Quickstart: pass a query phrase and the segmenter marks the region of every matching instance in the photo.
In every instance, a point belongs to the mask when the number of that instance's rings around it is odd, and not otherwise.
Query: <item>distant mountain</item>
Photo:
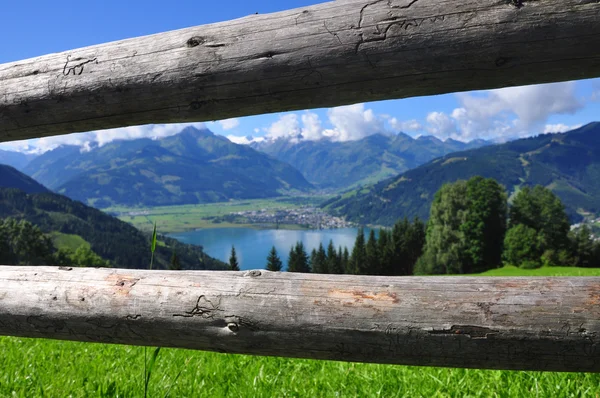
[[[415,139],[405,134],[401,133],[397,135],[374,134],[357,141],[333,142],[326,139],[318,141],[305,140],[295,143],[285,138],[252,143],[251,146],[295,167],[312,183],[321,188],[347,188],[352,186],[372,184],[418,166],[435,158],[453,152],[482,146],[489,143],[483,140],[467,143],[451,140],[442,141],[432,136],[422,136]]]
[[[147,268],[150,263],[150,237],[128,224],[99,210],[90,207],[61,195],[51,193],[45,188],[12,167],[0,165],[0,218],[9,217],[26,220],[39,227],[43,232],[68,238],[75,238],[80,242],[86,242],[94,252],[120,268]],[[174,251],[179,258],[182,269],[225,269],[227,265],[205,254],[200,246],[183,244],[173,239],[160,236],[161,245],[157,246],[155,254],[155,268],[167,268]]]
[[[84,152],[78,147],[62,147],[44,154],[30,163],[24,171],[57,192],[100,208],[116,205],[135,206],[153,206],[225,201],[231,199],[244,199],[273,197],[289,191],[305,191],[312,188],[299,171],[289,165],[246,146],[232,143],[223,136],[216,135],[209,131],[189,127],[176,135],[158,140],[140,139],[129,141],[118,141]]]
[[[5,164],[13,167],[22,171],[26,167],[28,163],[34,159],[38,155],[20,153],[20,152],[0,150],[0,164]]]
[[[47,188],[37,182],[33,179],[20,172],[13,167],[0,164],[0,188],[16,188],[28,193],[33,193],[50,192]]]
[[[434,195],[443,184],[477,175],[494,178],[506,187],[509,192],[513,193],[523,186],[541,185],[547,187],[560,197],[572,219],[577,220],[583,212],[600,213],[600,123],[592,123],[575,130],[561,134],[547,134],[497,145],[450,154],[377,184],[368,191],[352,192],[331,201],[325,205],[331,212],[346,215],[350,220],[367,224],[390,225],[399,218],[405,216],[427,218]]]

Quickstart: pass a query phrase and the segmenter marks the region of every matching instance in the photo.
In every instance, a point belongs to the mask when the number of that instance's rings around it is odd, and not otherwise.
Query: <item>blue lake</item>
[[[278,229],[260,230],[248,228],[212,228],[168,235],[185,243],[201,245],[207,254],[228,263],[232,245],[234,245],[240,266],[242,270],[257,269],[264,269],[266,265],[266,259],[272,246],[276,248],[285,268],[287,264],[288,254],[291,248],[298,241],[302,241],[309,255],[313,248],[317,248],[321,242],[326,249],[331,239],[336,248],[346,246],[351,253],[357,233],[357,228],[350,228],[326,230],[282,230]],[[365,238],[368,238],[369,229],[365,229]]]

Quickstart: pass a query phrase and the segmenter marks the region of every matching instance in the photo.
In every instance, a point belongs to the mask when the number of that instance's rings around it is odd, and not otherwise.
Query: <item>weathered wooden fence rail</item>
[[[0,65],[0,141],[5,141],[149,123],[202,121],[279,111],[339,105],[358,102],[595,77],[600,75],[600,3],[595,0],[339,0],[332,2],[273,14],[255,15],[236,20],[126,40]]]
[[[499,369],[523,369],[600,372],[600,277],[547,278],[411,277],[335,276],[258,271],[240,272],[191,272],[4,266],[0,270],[0,335],[10,335],[83,341],[188,348],[223,352],[381,363]]]

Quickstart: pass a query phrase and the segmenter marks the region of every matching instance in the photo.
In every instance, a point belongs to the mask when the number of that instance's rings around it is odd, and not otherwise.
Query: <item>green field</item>
[[[600,374],[469,370],[335,362],[223,354],[174,349],[162,349],[150,383],[150,397],[164,397],[168,393],[172,397],[458,397],[600,397]],[[66,342],[49,340],[0,337],[0,397],[139,397],[143,395],[143,348],[127,346]],[[600,275],[600,269],[586,269],[562,267],[526,271],[513,267],[506,267],[485,274],[504,276],[527,275]]]
[[[161,233],[169,233],[182,232],[202,228],[241,227],[253,227],[253,224],[241,224],[226,222],[215,223],[207,218],[212,217],[221,217],[236,212],[264,209],[291,209],[305,205],[316,206],[324,201],[328,197],[318,196],[306,196],[302,197],[284,197],[269,199],[246,200],[192,205],[169,206],[149,208],[133,208],[115,207],[104,209],[106,213],[116,214],[120,220],[130,223],[140,230],[151,231],[155,221],[158,229]],[[284,227],[294,229],[293,225]],[[132,215],[128,213],[144,213]]]
[[[48,234],[53,244],[57,248],[63,248],[68,249],[74,252],[81,246],[85,246],[90,247],[90,244],[81,237],[82,236],[77,235],[61,233],[57,231],[54,231]]]
[[[318,361],[222,354],[164,348],[161,352],[149,386],[150,397],[164,397],[169,390],[172,397],[466,397],[597,397],[600,392],[600,374],[492,371],[414,367]],[[139,397],[143,395],[143,348],[135,347],[0,337],[2,352],[0,359],[0,397]],[[179,372],[181,376],[172,384]]]
[[[536,269],[522,269],[512,266],[506,266],[501,268],[487,271],[478,275],[485,276],[600,276],[600,268],[589,268],[567,267],[544,267]]]

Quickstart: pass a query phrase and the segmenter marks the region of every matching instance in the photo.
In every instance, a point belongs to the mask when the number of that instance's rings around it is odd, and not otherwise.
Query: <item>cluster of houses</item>
[[[303,207],[294,209],[264,209],[238,212],[234,213],[236,216],[243,217],[246,222],[254,224],[289,224],[300,225],[312,229],[331,229],[352,227],[354,223],[346,222],[343,218],[332,216],[323,212],[322,210],[314,207]]]

